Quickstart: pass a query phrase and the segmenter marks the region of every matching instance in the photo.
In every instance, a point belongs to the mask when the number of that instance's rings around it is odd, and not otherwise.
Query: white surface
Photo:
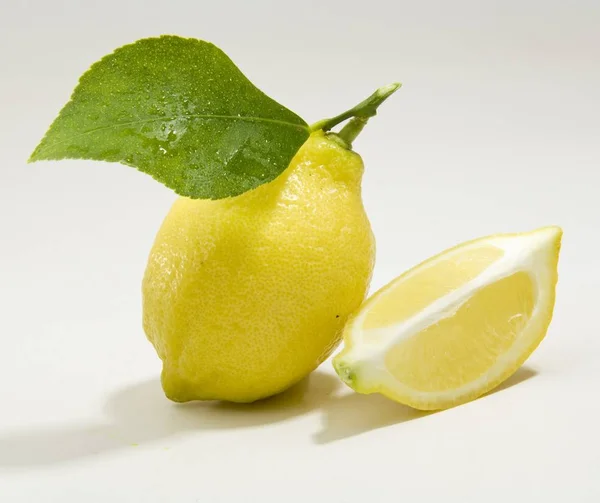
[[[599,324],[598,320],[600,187],[600,4],[596,1],[379,1],[282,2],[121,1],[39,1],[3,2],[0,18],[0,147],[0,502],[37,502],[287,502],[326,501],[339,503],[437,500],[455,502],[554,501],[595,502],[600,500]],[[383,108],[355,144],[367,163],[363,196],[378,239],[378,260],[373,285],[377,289],[409,266],[459,241],[495,232],[526,230],[551,223],[564,226],[557,307],[548,337],[527,364],[503,390],[459,408],[425,416],[379,397],[353,394],[334,378],[328,362],[299,388],[273,400],[250,407],[219,404],[174,405],[164,398],[158,383],[159,363],[140,326],[140,281],[153,237],[174,196],[147,176],[123,166],[79,161],[26,166],[24,162],[88,65],[116,47],[141,37],[170,32],[210,40],[221,46],[259,87],[310,121],[347,109],[382,84],[401,79],[405,86]]]

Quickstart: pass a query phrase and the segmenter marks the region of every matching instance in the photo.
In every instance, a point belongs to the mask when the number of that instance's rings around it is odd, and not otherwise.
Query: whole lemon
[[[374,264],[374,239],[361,199],[362,160],[358,154],[346,148],[333,136],[320,131],[312,134],[295,156],[284,173],[272,182],[233,198],[218,200],[196,200],[181,198],[175,202],[158,233],[150,255],[143,283],[143,319],[145,332],[163,362],[162,385],[167,396],[175,401],[218,399],[239,402],[249,402],[278,393],[300,380],[327,358],[340,341],[342,330],[349,315],[360,306],[367,292]]]

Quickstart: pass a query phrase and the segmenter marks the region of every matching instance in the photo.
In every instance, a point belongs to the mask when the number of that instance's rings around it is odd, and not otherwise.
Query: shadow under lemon
[[[237,404],[222,402],[193,402],[176,405],[165,398],[158,379],[151,379],[123,388],[110,395],[106,403],[107,420],[86,424],[75,423],[54,427],[17,431],[0,437],[0,466],[31,466],[59,463],[165,439],[182,434],[257,427],[285,421],[304,415],[318,412],[322,415],[320,430],[311,436],[314,443],[325,444],[347,438],[380,428],[428,416],[433,413],[414,410],[378,395],[360,395],[345,387],[335,375],[317,370],[295,386],[276,396],[250,404]],[[536,372],[529,368],[523,367],[491,393],[500,391],[534,376]]]

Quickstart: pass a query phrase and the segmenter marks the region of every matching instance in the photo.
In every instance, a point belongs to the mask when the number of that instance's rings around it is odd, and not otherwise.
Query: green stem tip
[[[352,108],[334,117],[321,120],[313,124],[310,128],[311,132],[322,130],[326,132],[342,122],[351,119],[342,129],[337,135],[350,148],[352,143],[367,123],[369,118],[375,116],[377,112],[377,108],[390,96],[401,87],[401,83],[393,83],[378,89],[370,96]]]

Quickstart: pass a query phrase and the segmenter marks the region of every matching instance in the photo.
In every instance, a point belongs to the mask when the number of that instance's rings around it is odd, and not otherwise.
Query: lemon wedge
[[[553,313],[558,260],[562,231],[559,227],[546,227],[527,233],[494,235],[467,242],[433,257],[405,273],[374,294],[349,320],[344,329],[345,348],[333,360],[337,374],[354,390],[361,393],[380,393],[394,400],[422,410],[445,409],[474,399],[489,391],[513,374],[531,354],[545,336]]]

